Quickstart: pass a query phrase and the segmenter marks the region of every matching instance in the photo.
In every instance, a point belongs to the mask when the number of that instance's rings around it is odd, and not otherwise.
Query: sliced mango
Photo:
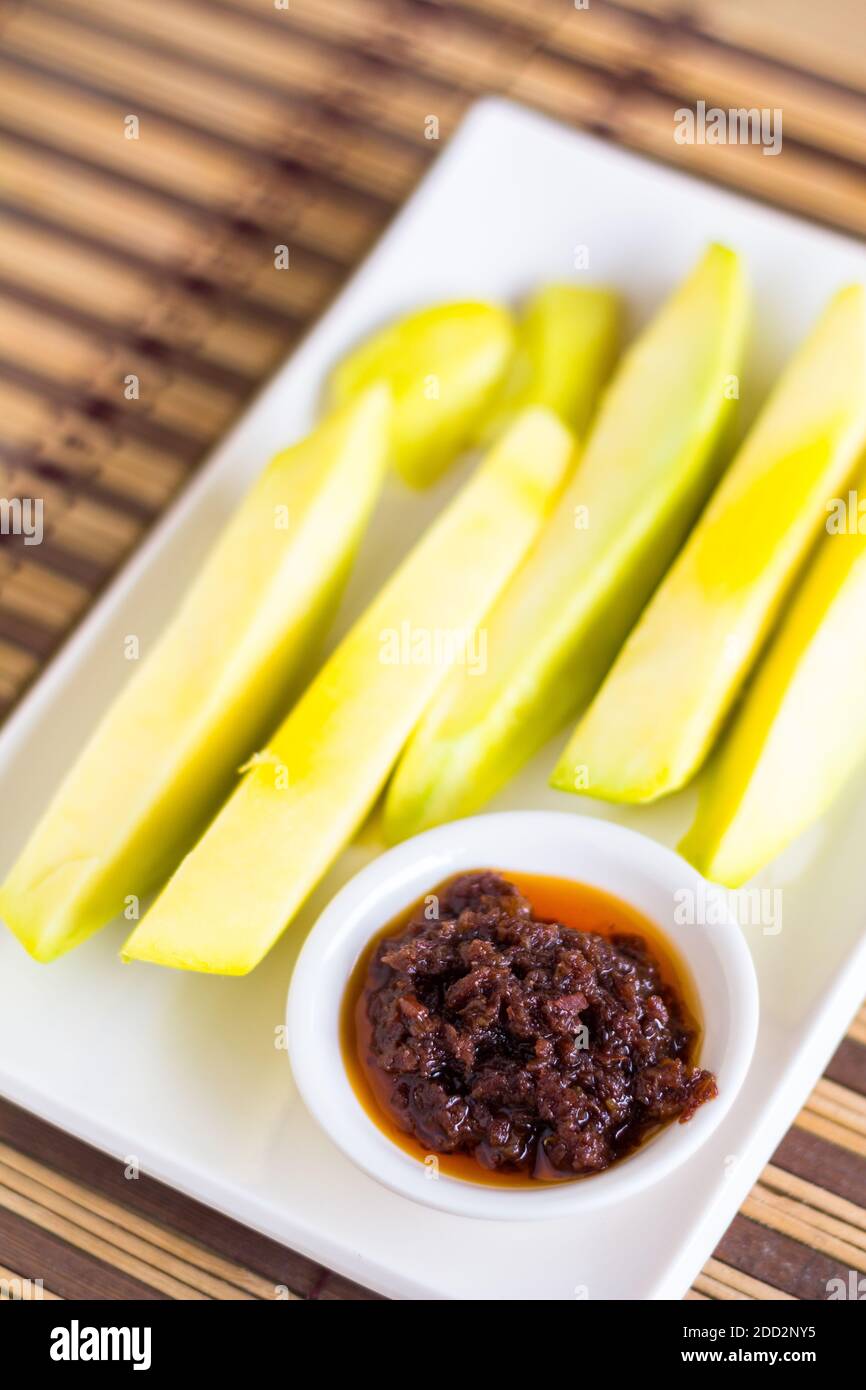
[[[571,435],[552,413],[533,409],[519,418],[448,507],[431,526],[332,655],[127,942],[124,957],[208,972],[244,975],[266,954],[371,808],[401,748],[452,661],[471,652],[472,633],[537,532],[565,476],[573,446]]]
[[[513,317],[502,307],[481,302],[457,302],[425,308],[393,322],[363,342],[336,367],[329,382],[330,400],[335,404],[345,403],[377,380],[386,380],[391,388],[395,405],[392,445],[394,466],[407,483],[421,488],[431,484],[473,439],[480,417],[508,364],[514,345]]]
[[[679,849],[705,876],[732,888],[745,883],[824,812],[866,754],[866,533],[826,535],[803,584],[762,661],[707,776],[695,821]]]
[[[167,877],[227,791],[238,765],[269,731],[306,668],[341,591],[352,556],[384,476],[388,448],[390,405],[387,388],[378,385],[326,420],[307,438],[276,456],[254,484],[216,544],[167,628],[113,703],[67,775],[0,891],[0,914],[34,957],[47,962],[77,944]]]
[[[683,551],[643,615],[565,751],[551,781],[559,788],[573,790],[578,772],[589,795],[625,802],[649,801],[680,788],[700,768],[775,617],[796,572],[825,517],[825,501],[844,484],[866,442],[866,293],[860,285],[838,292],[784,372]]]
[[[435,823],[476,811],[592,694],[717,476],[722,444],[732,405],[725,391],[726,379],[738,370],[748,301],[741,264],[731,251],[713,246],[630,349],[613,378],[575,475],[529,556],[486,620],[488,661],[485,672],[469,666],[455,668],[407,747],[390,788],[384,810],[387,838],[399,840]]]
[[[599,395],[614,366],[621,328],[621,307],[619,297],[609,290],[566,284],[550,284],[530,297],[518,321],[515,352],[504,378],[481,422],[480,439],[490,441],[512,420],[518,411],[530,405],[543,405],[551,409],[582,439],[599,400]]]

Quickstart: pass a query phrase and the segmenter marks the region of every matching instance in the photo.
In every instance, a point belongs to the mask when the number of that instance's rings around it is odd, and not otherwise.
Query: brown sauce
[[[352,1087],[371,1119],[401,1149],[445,1174],[474,1182],[528,1186],[589,1176],[620,1160],[674,1119],[686,1121],[697,1107],[717,1094],[714,1077],[697,1066],[701,1037],[698,1003],[687,971],[661,930],[623,900],[573,880],[475,869],[451,878],[389,922],[371,941],[352,972],[341,1008],[341,1044]]]

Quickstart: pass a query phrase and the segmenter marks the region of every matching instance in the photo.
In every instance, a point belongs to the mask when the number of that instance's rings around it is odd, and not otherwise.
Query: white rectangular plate
[[[305,927],[337,885],[379,849],[372,828],[340,860],[299,924],[250,978],[223,979],[120,964],[117,953],[125,928],[119,923],[50,968],[32,963],[9,933],[0,933],[0,1090],[5,1096],[174,1186],[383,1293],[396,1297],[590,1299],[680,1297],[702,1265],[810,1089],[866,989],[866,957],[860,915],[866,801],[861,788],[767,874],[765,884],[784,888],[782,932],[748,929],[763,994],[759,1043],[747,1084],[718,1133],[688,1167],[644,1197],[579,1220],[517,1225],[474,1222],[433,1212],[389,1193],[363,1175],[319,1132],[298,1099],[284,1052],[275,1048],[291,966]],[[61,774],[127,673],[122,638],[135,632],[147,648],[209,543],[258,468],[310,422],[324,374],[341,352],[389,315],[426,301],[465,296],[514,297],[541,281],[581,277],[618,286],[628,298],[634,327],[645,319],[711,240],[723,240],[746,255],[757,296],[753,346],[741,385],[747,416],[828,295],[843,282],[866,278],[866,252],[853,242],[698,182],[498,100],[479,104],[380,244],[290,362],[285,365],[63,650],[0,735],[0,865],[4,872]],[[424,496],[391,482],[366,543],[337,627],[342,629],[457,483],[464,468]],[[671,844],[687,823],[692,794],[626,813],[552,792],[545,783],[557,749],[551,746],[493,805],[551,807],[615,816]],[[589,270],[574,270],[582,247],[588,248]]]

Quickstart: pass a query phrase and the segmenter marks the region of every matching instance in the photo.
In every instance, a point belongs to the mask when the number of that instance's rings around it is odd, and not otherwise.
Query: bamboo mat
[[[123,6],[104,0],[0,0],[0,495],[43,498],[46,538],[38,548],[0,536],[0,717],[9,710],[244,403],[328,301],[422,174],[474,98],[500,92],[650,155],[855,234],[866,235],[866,17],[858,0],[591,0],[587,10],[565,0],[142,0]],[[0,1101],[0,1291],[58,1297],[208,1298],[369,1297],[336,1276],[145,1178],[130,1184],[112,1161]],[[866,1269],[866,1016],[862,1013],[689,1296],[700,1299],[824,1298],[829,1279]],[[676,146],[671,139],[672,110],[702,98],[711,104],[782,107],[784,156],[769,161],[751,146]],[[274,270],[276,244],[290,247],[291,271]],[[439,141],[424,138],[429,115],[439,118]],[[130,115],[140,121],[137,141],[123,134]],[[124,383],[138,377],[138,399],[126,400]],[[41,1278],[41,1290],[12,1282]]]

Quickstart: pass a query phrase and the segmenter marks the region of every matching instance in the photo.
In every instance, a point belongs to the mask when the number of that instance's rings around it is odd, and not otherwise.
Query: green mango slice
[[[378,380],[389,383],[394,401],[392,456],[397,472],[410,486],[425,487],[434,482],[474,439],[478,422],[511,357],[514,344],[513,316],[501,306],[472,301],[437,305],[419,310],[385,326],[350,353],[333,371],[328,387],[331,404],[343,404]]]
[[[729,887],[739,887],[768,863],[827,809],[866,755],[866,532],[825,535],[803,583],[770,646],[707,773],[695,820],[679,849],[705,876]]]
[[[621,329],[621,302],[616,294],[606,289],[552,283],[530,297],[518,321],[515,351],[504,379],[482,421],[479,438],[489,443],[510,421],[519,410],[531,405],[542,405],[556,412],[581,440],[584,436],[603,389],[615,364]]]
[[[724,390],[727,378],[738,371],[748,303],[742,264],[732,251],[712,246],[627,352],[611,382],[573,478],[528,558],[486,620],[487,668],[456,667],[411,740],[396,771],[385,805],[385,830],[389,840],[399,840],[439,822],[477,811],[592,695],[651,591],[665,570],[718,474],[733,403]]]
[[[703,764],[826,516],[825,502],[844,485],[866,443],[866,290],[855,285],[836,294],[783,373],[683,551],[646,610],[568,746],[553,776],[553,785],[571,790],[577,767],[585,770],[585,789],[590,795],[621,802],[647,802],[681,788]]]
[[[33,957],[46,962],[72,948],[166,878],[192,843],[229,789],[237,768],[270,730],[307,670],[342,590],[353,555],[385,475],[391,407],[386,387],[377,385],[327,419],[304,440],[277,455],[254,484],[214,546],[172,620],[116,698],[67,775],[0,890],[0,913]]]
[[[207,972],[244,975],[262,959],[371,809],[405,741],[453,661],[458,659],[502,586],[533,540],[564,480],[574,439],[555,415],[537,408],[521,416],[412,550],[321,669],[125,945],[124,958]]]

